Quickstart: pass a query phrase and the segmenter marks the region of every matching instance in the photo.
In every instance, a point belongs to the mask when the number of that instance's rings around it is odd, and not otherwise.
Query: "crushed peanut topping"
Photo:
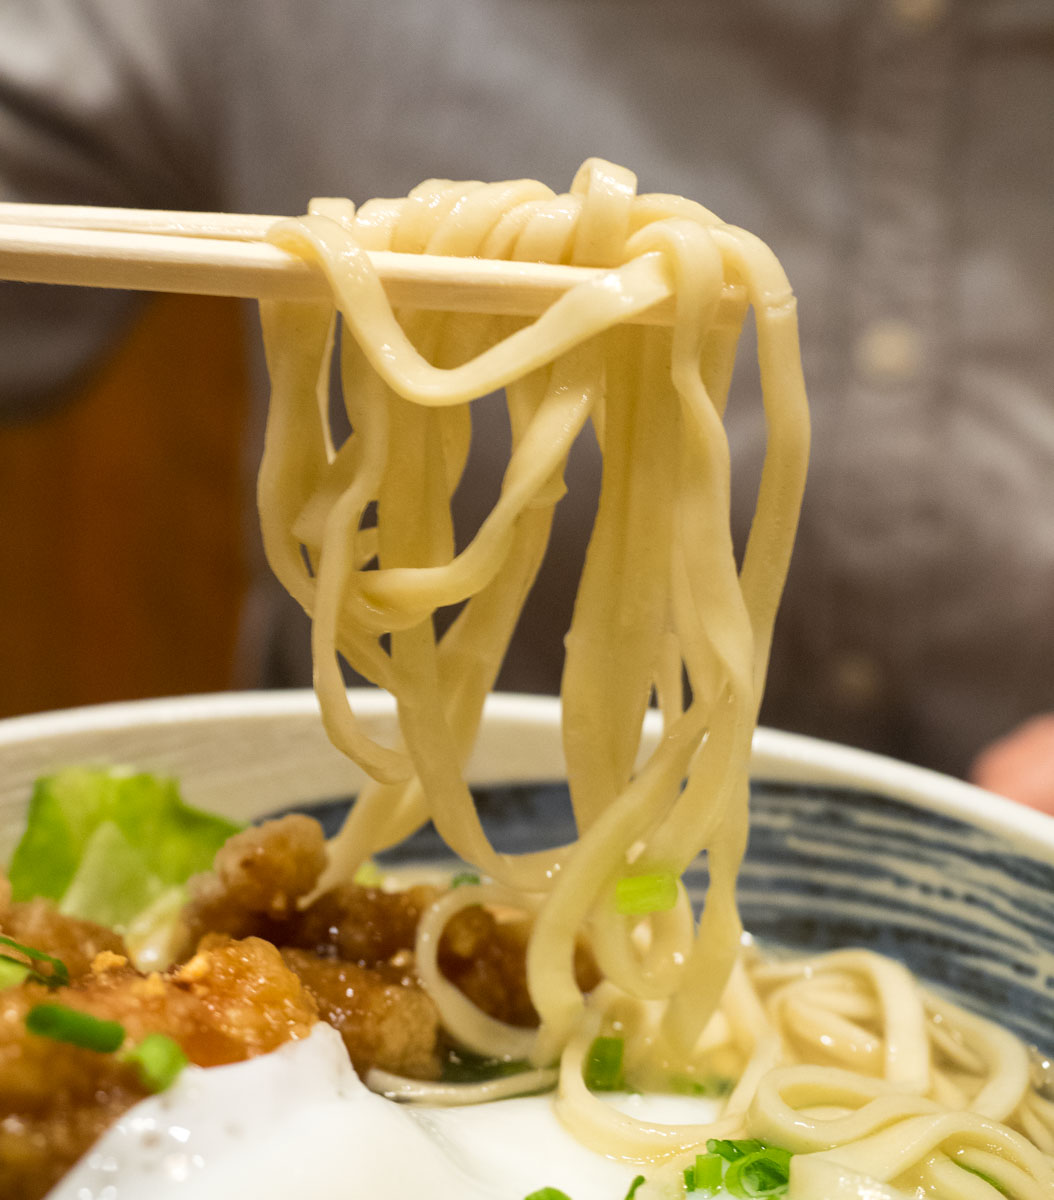
[[[129,961],[126,955],[116,953],[110,950],[102,950],[92,959],[91,968],[92,973],[97,975],[125,967]]]
[[[204,978],[210,973],[211,965],[208,954],[204,953],[197,953],[178,971],[176,978],[181,981],[195,982]]]

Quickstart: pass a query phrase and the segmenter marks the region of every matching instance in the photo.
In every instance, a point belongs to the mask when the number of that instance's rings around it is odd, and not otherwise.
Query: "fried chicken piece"
[[[318,955],[376,967],[413,950],[420,915],[442,894],[436,887],[418,886],[397,893],[346,884],[327,893],[287,923],[283,931],[289,944],[311,949]],[[500,921],[484,907],[469,907],[455,914],[447,924],[439,948],[439,963],[442,973],[489,1015],[517,1026],[532,1027],[539,1021],[526,989],[526,945],[530,927],[525,921]],[[589,992],[600,980],[592,955],[582,946],[576,952],[576,971],[580,988]]]
[[[423,1080],[439,1077],[438,1038],[438,1013],[432,1000],[415,982],[395,969],[370,969],[357,964],[324,959],[305,949],[287,948],[282,951],[283,960],[295,972],[318,1004],[320,1016],[341,1034],[355,1068],[363,1076],[372,1067]]]
[[[400,951],[412,948],[419,916],[438,894],[434,888],[419,887],[396,893],[349,884],[329,891],[301,911],[296,902],[313,890],[325,864],[324,838],[319,824],[306,816],[292,814],[243,831],[230,839],[217,854],[213,870],[190,881],[191,900],[182,914],[190,947],[208,932],[221,932],[240,937],[256,934],[278,945],[292,945],[369,967],[387,961]]]
[[[483,907],[469,907],[458,912],[447,925],[439,944],[438,959],[441,972],[488,1015],[512,1025],[529,1028],[538,1025],[538,1017],[528,994],[526,976],[526,948],[531,926],[524,920],[503,921]],[[575,954],[575,970],[579,987],[588,992],[598,984],[600,976],[591,952],[579,944]]]
[[[120,1115],[146,1094],[135,1070],[111,1056],[29,1035],[23,1022],[31,1006],[45,1002],[70,1002],[69,988],[51,994],[42,985],[25,985],[0,992],[0,1196],[34,1200],[44,1195],[82,1154]]]
[[[380,967],[413,951],[420,916],[442,894],[436,887],[418,886],[395,892],[348,883],[331,889],[300,910],[296,901],[313,890],[325,861],[324,838],[317,823],[304,816],[287,816],[235,835],[218,853],[213,872],[191,881],[192,901],[183,916],[193,934],[215,929],[237,936],[257,935],[279,946],[306,950],[320,958],[368,968]],[[527,992],[525,964],[527,924],[499,921],[484,908],[470,908],[457,913],[448,923],[440,946],[439,959],[441,971],[488,1014],[512,1024],[529,1027],[538,1022]],[[590,991],[600,979],[591,955],[581,948],[575,957],[580,986]]]
[[[306,1036],[317,1019],[317,1006],[296,975],[287,968],[275,946],[255,936],[237,941],[215,933],[203,939],[193,958],[163,975],[141,976],[128,967],[105,971],[78,985],[73,994],[90,1006],[92,1012],[121,1022],[134,1040],[154,1030],[169,1034],[179,1042],[192,1062],[205,1067],[240,1061],[270,1051],[286,1041]]]
[[[535,1027],[539,1018],[528,995],[526,981],[526,945],[529,929],[525,922],[500,924],[490,912],[480,906],[462,909],[447,924],[439,943],[438,960],[440,969],[469,999],[490,1016],[516,1026]]]
[[[286,944],[312,949],[322,957],[331,956],[366,966],[378,965],[414,948],[418,923],[422,914],[440,894],[438,889],[427,886],[416,886],[403,891],[388,892],[378,888],[347,884],[333,889],[320,897],[293,920],[286,931]]]
[[[296,902],[313,889],[326,861],[325,840],[319,823],[301,814],[291,814],[245,830],[231,837],[216,854],[213,870],[190,880],[191,900],[182,913],[190,947],[196,945],[201,936],[214,932],[225,933],[233,937],[263,936],[280,944],[284,939],[269,936],[273,926],[280,926],[296,912]]]
[[[147,1094],[134,1068],[112,1054],[97,1053],[28,1033],[24,1017],[35,1003],[55,1003],[121,1022],[133,1044],[151,1031],[164,1033],[178,1041],[192,1062],[205,1066],[242,1060],[273,1049],[290,1038],[305,1037],[317,1018],[315,1002],[272,945],[255,938],[239,942],[220,937],[206,940],[191,961],[163,975],[142,976],[119,954],[106,950],[95,960],[95,968],[70,986],[49,991],[42,985],[29,983],[0,992],[0,1196],[32,1200],[39,1199],[122,1113]]]
[[[61,914],[50,901],[38,898],[25,902],[10,902],[8,890],[6,904],[0,898],[0,934],[59,959],[64,963],[72,979],[87,974],[96,956],[104,950],[122,955],[127,953],[120,935],[100,925]]]

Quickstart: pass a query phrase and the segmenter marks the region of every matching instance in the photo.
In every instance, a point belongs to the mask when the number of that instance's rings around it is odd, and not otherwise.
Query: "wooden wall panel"
[[[246,490],[242,462],[248,394],[240,304],[227,299],[166,297],[154,300],[130,337],[96,379],[43,421],[0,429],[0,716],[110,700],[217,690],[229,687],[239,607],[247,583],[242,531]]]

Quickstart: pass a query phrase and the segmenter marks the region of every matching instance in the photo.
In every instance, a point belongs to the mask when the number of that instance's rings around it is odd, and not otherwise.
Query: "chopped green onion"
[[[551,1187],[544,1187],[529,1194],[523,1200],[570,1200],[566,1193],[559,1189]]]
[[[100,1019],[82,1011],[55,1004],[39,1004],[30,1009],[25,1019],[26,1028],[35,1035],[103,1053],[108,1053],[118,1050],[125,1038],[125,1028],[118,1022]]]
[[[633,1180],[623,1200],[634,1200],[637,1191],[645,1182],[645,1176],[641,1175],[637,1175]]]
[[[98,1018],[88,1013],[62,1005],[40,1004],[30,1009],[25,1018],[26,1028],[33,1034],[101,1053],[112,1053],[120,1048],[126,1038],[126,1031],[121,1023]],[[160,1092],[171,1086],[188,1061],[180,1045],[167,1035],[152,1032],[120,1056],[120,1060],[136,1067],[141,1081],[151,1092]]]
[[[704,1192],[709,1194],[720,1189],[724,1162],[719,1156],[712,1154],[696,1155],[695,1162],[684,1170],[685,1191],[690,1192]]]
[[[377,864],[371,860],[366,860],[358,867],[353,876],[353,883],[362,887],[379,887],[383,881],[383,874]]]
[[[733,1196],[748,1200],[758,1197],[771,1197],[783,1194],[788,1189],[790,1152],[774,1147],[765,1147],[744,1155],[730,1165],[725,1175],[724,1186]]]
[[[616,882],[616,910],[621,915],[641,916],[656,912],[663,912],[672,909],[677,902],[678,892],[678,878],[669,870],[651,873],[625,876]]]
[[[685,1191],[690,1192],[704,1192],[710,1196],[723,1188],[739,1200],[782,1196],[788,1190],[791,1153],[781,1148],[768,1145],[755,1139],[708,1139],[706,1154],[697,1155],[694,1164],[684,1170]]]
[[[0,956],[0,990],[17,986],[26,980],[31,975],[31,969],[26,965],[6,956]]]
[[[589,1049],[583,1073],[584,1082],[589,1089],[595,1091],[613,1091],[621,1089],[623,1085],[623,1060],[624,1040],[619,1037],[605,1037],[601,1036],[594,1039]]]
[[[712,1154],[716,1154],[727,1161],[733,1162],[747,1155],[765,1148],[763,1143],[754,1139],[728,1140],[724,1139],[708,1139],[707,1144],[707,1151]]]
[[[10,947],[30,961],[27,963],[13,956],[0,953],[0,961],[28,968],[26,978],[34,982],[42,983],[49,987],[66,986],[69,982],[68,969],[62,961],[45,953],[23,944],[0,934],[0,945]],[[32,966],[34,962],[47,963],[51,969],[47,974],[43,973]]]
[[[168,1090],[188,1063],[188,1059],[178,1042],[162,1033],[151,1033],[121,1056],[122,1060],[136,1066],[141,1082],[152,1094]]]
[[[461,886],[478,886],[481,882],[481,878],[477,873],[465,871],[455,874],[452,879],[450,886],[452,890]]]
[[[689,1171],[691,1175],[691,1185],[689,1190],[699,1192],[714,1192],[720,1189],[722,1181],[723,1161],[720,1157],[714,1154],[696,1155],[695,1164],[686,1170],[686,1184]]]

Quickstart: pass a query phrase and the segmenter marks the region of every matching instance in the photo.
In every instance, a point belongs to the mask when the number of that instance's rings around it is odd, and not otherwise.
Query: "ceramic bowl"
[[[759,940],[798,951],[860,945],[891,955],[974,1010],[997,1019],[1048,1055],[1054,1054],[1054,820],[935,773],[817,740],[761,729],[753,740],[751,840],[738,891],[744,924]],[[177,775],[190,802],[246,821],[292,808],[311,811],[333,829],[363,778],[325,739],[312,693],[298,691],[220,695],[111,705],[0,721],[0,862],[5,860],[20,831],[33,778],[68,764],[121,763]],[[498,848],[511,851],[566,841],[573,833],[562,767],[558,703],[552,698],[498,695],[488,702],[482,733],[468,769],[487,831]],[[354,692],[353,705],[368,729],[383,738],[395,727],[392,701],[377,691]],[[399,862],[450,857],[432,829],[425,829],[390,855]],[[700,900],[706,890],[705,866],[701,865],[688,876],[689,889]],[[658,721],[648,722],[645,741],[658,737]]]

